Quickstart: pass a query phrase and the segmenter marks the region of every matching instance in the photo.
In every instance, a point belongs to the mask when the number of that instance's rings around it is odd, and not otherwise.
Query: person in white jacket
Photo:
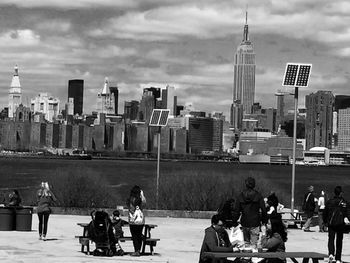
[[[324,223],[323,218],[323,214],[325,207],[325,201],[326,203],[325,196],[325,192],[322,190],[318,199],[318,216],[319,232],[327,232],[327,229]]]

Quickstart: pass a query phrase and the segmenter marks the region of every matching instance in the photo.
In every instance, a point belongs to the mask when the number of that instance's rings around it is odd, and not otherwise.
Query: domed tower
[[[12,78],[11,85],[9,91],[9,97],[8,116],[9,118],[13,118],[14,116],[14,114],[17,108],[22,102],[22,93],[21,88],[18,71],[18,67],[17,64],[14,68],[14,74]]]

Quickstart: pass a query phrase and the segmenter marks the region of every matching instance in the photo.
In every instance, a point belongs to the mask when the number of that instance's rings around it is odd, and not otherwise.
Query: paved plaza
[[[152,232],[152,237],[161,239],[155,248],[155,254],[152,256],[149,255],[136,258],[126,255],[122,257],[114,257],[110,258],[89,256],[80,252],[80,244],[75,236],[82,235],[82,228],[76,225],[79,222],[90,222],[90,216],[64,215],[51,215],[49,220],[48,241],[42,241],[38,240],[37,226],[38,222],[37,215],[33,214],[33,231],[29,232],[9,231],[0,231],[0,262],[64,262],[66,263],[77,262],[163,262],[194,263],[198,262],[199,252],[204,234],[204,230],[210,223],[209,219],[170,218],[160,217],[150,217],[146,218],[147,223],[159,225]],[[315,232],[304,232],[299,229],[290,229],[287,243],[286,244],[287,251],[310,251],[323,253],[327,253],[327,233],[318,233],[316,227],[314,227]],[[347,233],[344,238],[343,259],[345,261],[350,262],[350,237]],[[127,252],[132,252],[133,250],[131,242],[122,243],[123,249]]]

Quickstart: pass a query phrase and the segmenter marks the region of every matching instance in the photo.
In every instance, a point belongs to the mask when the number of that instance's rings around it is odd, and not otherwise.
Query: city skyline
[[[350,56],[350,31],[348,27],[350,17],[346,12],[350,7],[350,3],[339,1],[332,3],[322,0],[299,1],[219,1],[167,1],[118,1],[104,0],[96,2],[89,0],[72,1],[2,0],[1,4],[0,57],[0,104],[2,108],[8,106],[8,95],[14,66],[18,64],[22,90],[22,100],[24,104],[41,92],[47,92],[60,99],[62,104],[67,102],[68,79],[84,79],[84,114],[96,110],[97,95],[102,89],[105,77],[109,78],[111,85],[119,87],[119,112],[123,112],[124,101],[141,99],[143,88],[154,86],[164,89],[167,84],[175,87],[175,93],[178,97],[178,105],[192,102],[196,110],[210,111],[223,111],[228,121],[232,97],[234,54],[242,39],[247,3],[248,11],[249,37],[253,44],[256,57],[256,86],[255,101],[260,102],[263,107],[276,107],[276,99],[273,95],[281,86],[286,62],[313,63],[309,88],[300,90],[300,105],[304,105],[305,95],[320,90],[329,90],[336,94],[349,94],[350,78],[348,60]]]

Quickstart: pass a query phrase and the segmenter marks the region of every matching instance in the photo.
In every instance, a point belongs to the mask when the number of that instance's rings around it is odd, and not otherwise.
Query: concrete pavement
[[[152,237],[160,238],[160,242],[158,242],[153,256],[144,256],[137,258],[126,255],[122,257],[114,257],[110,258],[89,256],[80,252],[80,245],[75,236],[82,234],[82,228],[76,225],[79,222],[90,222],[90,216],[66,215],[50,215],[47,241],[42,241],[38,240],[37,226],[38,222],[37,215],[33,214],[33,231],[29,232],[9,231],[0,231],[0,262],[63,262],[67,263],[74,262],[164,262],[175,262],[184,263],[198,262],[199,252],[204,234],[204,229],[211,224],[209,219],[174,218],[154,217],[146,217],[146,223],[155,224],[159,226],[152,231]],[[286,245],[287,251],[313,251],[327,254],[327,233],[311,232],[304,232],[299,229],[290,229]],[[350,262],[350,234],[344,235],[343,256],[343,261]],[[125,252],[132,252],[133,248],[131,242],[121,243]],[[315,226],[312,230],[318,230]],[[94,244],[90,247],[94,250]]]

